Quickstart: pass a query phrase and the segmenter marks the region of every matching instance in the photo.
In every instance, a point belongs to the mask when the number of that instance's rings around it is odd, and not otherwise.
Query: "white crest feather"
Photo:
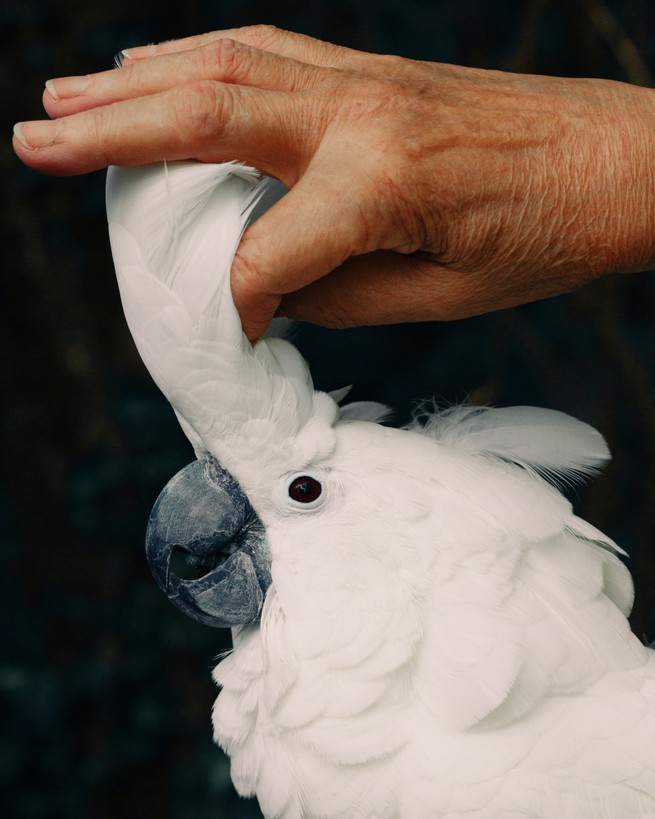
[[[538,474],[554,483],[575,481],[593,475],[610,459],[609,449],[601,434],[591,426],[559,411],[524,406],[504,408],[458,406],[420,416],[411,425],[411,429],[420,430],[443,443],[468,452],[506,460]]]
[[[240,450],[250,451],[254,460],[256,441],[279,452],[287,439],[297,440],[299,430],[313,418],[317,402],[307,365],[293,345],[267,334],[253,349],[243,332],[230,290],[230,268],[242,234],[252,218],[280,198],[284,191],[281,185],[252,168],[235,163],[215,165],[192,162],[177,162],[133,168],[109,168],[107,180],[107,210],[112,251],[125,314],[138,349],[153,378],[175,409],[182,426],[198,454],[209,451],[237,472],[243,464],[235,463],[234,436],[241,436],[246,444]],[[288,322],[274,329],[288,330]],[[333,421],[339,416],[333,403]]]

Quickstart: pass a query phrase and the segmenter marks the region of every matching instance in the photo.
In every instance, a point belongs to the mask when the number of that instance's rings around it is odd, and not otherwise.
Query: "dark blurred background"
[[[150,580],[143,553],[143,533],[151,504],[169,477],[193,456],[167,404],[152,384],[134,349],[121,313],[107,240],[104,210],[104,172],[78,178],[46,178],[23,167],[13,156],[8,138],[13,121],[41,117],[40,97],[45,79],[106,69],[120,48],[226,27],[267,22],[361,49],[482,67],[575,76],[594,76],[652,85],[655,72],[655,4],[650,0],[282,0],[185,0],[179,3],[124,0],[2,0],[0,18],[3,139],[0,145],[2,242],[0,380],[2,385],[1,586],[3,646],[0,661],[0,700],[3,706],[0,781],[4,817],[214,819],[260,816],[255,803],[234,797],[225,758],[210,740],[210,709],[215,694],[209,670],[230,636],[193,623],[171,607]],[[413,401],[435,393],[444,400],[539,405],[563,410],[598,427],[609,441],[615,459],[604,475],[572,496],[577,510],[628,549],[638,592],[632,627],[642,639],[655,639],[655,279],[649,274],[607,278],[572,295],[449,325],[428,324],[336,332],[306,326],[297,337],[322,389],[355,383],[354,397],[376,399],[396,407],[398,424],[407,420]]]

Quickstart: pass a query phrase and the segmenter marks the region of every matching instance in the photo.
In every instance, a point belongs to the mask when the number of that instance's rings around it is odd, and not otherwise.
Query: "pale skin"
[[[16,153],[29,167],[51,174],[78,174],[108,166],[192,158],[209,162],[239,159],[282,181],[291,192],[247,230],[232,269],[232,290],[248,338],[258,339],[275,313],[330,326],[454,319],[500,309],[571,290],[609,272],[645,270],[655,266],[655,90],[597,79],[567,79],[480,70],[357,52],[265,25],[219,32],[126,51],[122,67],[89,76],[50,80],[42,101],[51,120],[20,124],[13,141]]]

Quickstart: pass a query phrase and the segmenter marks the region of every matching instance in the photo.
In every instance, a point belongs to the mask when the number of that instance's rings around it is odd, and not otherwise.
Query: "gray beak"
[[[146,533],[146,555],[154,578],[173,604],[193,618],[207,625],[218,627],[231,627],[255,622],[259,619],[266,591],[271,583],[271,557],[264,527],[237,481],[210,455],[190,464],[175,475],[162,491],[152,510]]]

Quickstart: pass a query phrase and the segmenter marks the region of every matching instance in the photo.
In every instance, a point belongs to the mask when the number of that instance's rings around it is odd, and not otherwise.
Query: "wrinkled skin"
[[[361,53],[266,26],[254,26],[128,50],[123,67],[82,78],[63,78],[50,83],[43,97],[47,113],[57,121],[46,134],[43,123],[23,127],[13,145],[22,161],[46,173],[76,174],[115,164],[133,165],[166,159],[194,158],[215,162],[238,158],[281,180],[292,192],[246,232],[231,273],[234,298],[249,339],[258,338],[275,312],[331,326],[464,317],[568,291],[608,272],[647,269],[655,259],[655,93],[651,90],[603,80],[567,79],[502,73]]]

